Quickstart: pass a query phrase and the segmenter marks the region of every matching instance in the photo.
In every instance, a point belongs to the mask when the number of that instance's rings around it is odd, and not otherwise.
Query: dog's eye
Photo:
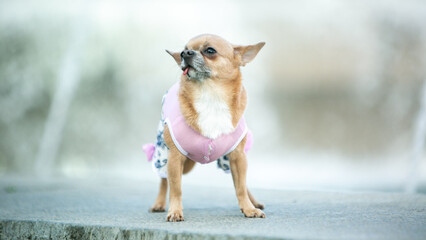
[[[207,48],[207,50],[206,48],[204,52],[211,55],[211,54],[215,54],[216,52],[216,50],[214,48],[210,47]]]

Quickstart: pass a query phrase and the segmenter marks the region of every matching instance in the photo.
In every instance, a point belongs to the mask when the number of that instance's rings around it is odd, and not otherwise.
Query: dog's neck
[[[241,80],[241,74],[240,71],[234,79],[220,80],[222,79],[206,79],[202,81],[191,81],[182,76],[179,93],[179,102],[182,114],[188,125],[206,137],[214,139],[223,134],[231,133],[236,127],[244,112],[247,101],[247,96]]]

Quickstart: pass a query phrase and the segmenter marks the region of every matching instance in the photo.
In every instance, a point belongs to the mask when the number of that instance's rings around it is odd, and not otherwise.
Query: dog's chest
[[[219,90],[214,88],[211,86],[204,86],[200,88],[200,91],[196,95],[194,101],[194,106],[198,114],[198,125],[201,130],[201,134],[209,138],[214,139],[218,137],[223,134],[231,133],[234,129],[232,122],[232,117],[228,103],[226,101],[226,97],[224,93]]]

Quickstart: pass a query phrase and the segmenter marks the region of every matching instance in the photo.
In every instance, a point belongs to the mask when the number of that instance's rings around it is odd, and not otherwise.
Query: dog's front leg
[[[181,180],[183,171],[183,167],[186,157],[181,153],[179,151],[173,143],[168,129],[166,126],[164,133],[164,138],[166,143],[169,148],[169,151],[167,167],[167,178],[169,185],[170,190],[169,193],[169,208],[168,212],[167,221],[175,222],[184,221],[183,214],[182,199]]]
[[[255,208],[251,201],[250,201],[246,184],[246,180],[247,164],[246,155],[244,151],[245,142],[245,138],[234,151],[229,154],[231,171],[233,179],[237,197],[239,203],[239,207],[246,217],[250,217],[252,218],[256,217],[265,218],[266,216],[261,209]]]

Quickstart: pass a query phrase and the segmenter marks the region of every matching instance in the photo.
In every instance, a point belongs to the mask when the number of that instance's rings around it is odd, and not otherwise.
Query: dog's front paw
[[[177,222],[184,221],[183,212],[182,210],[169,210],[167,218],[167,221],[172,222]]]
[[[242,211],[245,216],[245,217],[252,218],[266,218],[266,216],[263,211],[257,208],[253,208],[249,209],[242,209]]]
[[[165,212],[166,204],[164,203],[154,203],[154,204],[149,210],[149,212]]]

